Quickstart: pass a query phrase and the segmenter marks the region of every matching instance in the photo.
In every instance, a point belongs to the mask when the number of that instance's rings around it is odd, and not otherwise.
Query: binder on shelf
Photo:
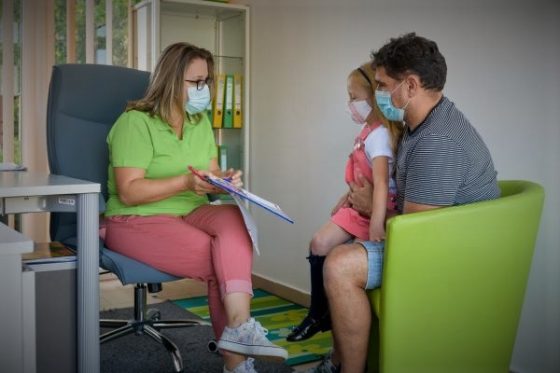
[[[234,95],[233,102],[234,106],[233,119],[233,128],[242,128],[242,74],[234,74]]]
[[[222,128],[223,115],[224,105],[225,81],[225,74],[221,73],[216,74],[216,96],[214,102],[213,113],[212,117],[213,117],[212,125],[213,123],[213,128]]]
[[[233,128],[233,87],[234,82],[233,75],[229,74],[226,75],[225,88],[225,106],[224,111],[223,128]]]
[[[51,242],[35,243],[33,252],[22,254],[22,262],[28,264],[37,264],[52,263],[71,262],[76,261],[76,253],[74,249],[70,248],[59,242],[55,241]]]

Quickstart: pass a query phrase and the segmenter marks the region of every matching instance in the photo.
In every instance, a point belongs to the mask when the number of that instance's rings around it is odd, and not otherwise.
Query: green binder
[[[234,78],[232,74],[227,74],[226,78],[225,97],[225,108],[224,113],[223,128],[233,128],[233,100],[234,82]]]

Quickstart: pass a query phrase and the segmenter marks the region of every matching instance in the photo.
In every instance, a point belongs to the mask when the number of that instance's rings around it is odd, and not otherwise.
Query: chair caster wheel
[[[155,309],[149,309],[146,313],[146,318],[149,319],[153,321],[159,321],[161,318],[161,314],[159,310]]]
[[[207,347],[209,352],[218,352],[218,348],[217,343],[214,339],[212,339],[208,342]]]

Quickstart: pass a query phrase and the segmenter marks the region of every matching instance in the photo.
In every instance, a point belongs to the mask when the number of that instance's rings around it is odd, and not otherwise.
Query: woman
[[[193,278],[207,282],[210,313],[214,331],[225,360],[224,372],[255,372],[251,356],[282,360],[287,357],[287,351],[267,341],[266,332],[250,315],[252,251],[252,244],[238,208],[233,205],[209,205],[206,194],[222,192],[186,170],[190,165],[204,175],[211,174],[232,179],[232,183],[241,187],[241,172],[232,170],[222,173],[218,166],[216,145],[210,123],[204,112],[211,100],[209,85],[213,78],[213,59],[210,52],[186,43],[175,43],[164,50],[153,73],[145,96],[137,101],[131,102],[112,128],[107,138],[110,159],[108,184],[109,198],[105,215],[107,219],[106,244],[113,250],[175,276]]]

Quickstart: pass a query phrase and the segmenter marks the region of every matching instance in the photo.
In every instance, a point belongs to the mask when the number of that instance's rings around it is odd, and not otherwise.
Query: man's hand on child
[[[373,200],[372,202],[372,185],[363,175],[359,175],[358,180],[361,185],[357,183],[350,183],[350,188],[351,190],[348,196],[348,200],[351,206],[361,214],[365,216],[371,216]]]
[[[346,207],[350,207],[350,204],[348,200],[349,193],[347,193],[341,197],[331,212],[331,216],[335,215],[337,211],[341,208]]]

